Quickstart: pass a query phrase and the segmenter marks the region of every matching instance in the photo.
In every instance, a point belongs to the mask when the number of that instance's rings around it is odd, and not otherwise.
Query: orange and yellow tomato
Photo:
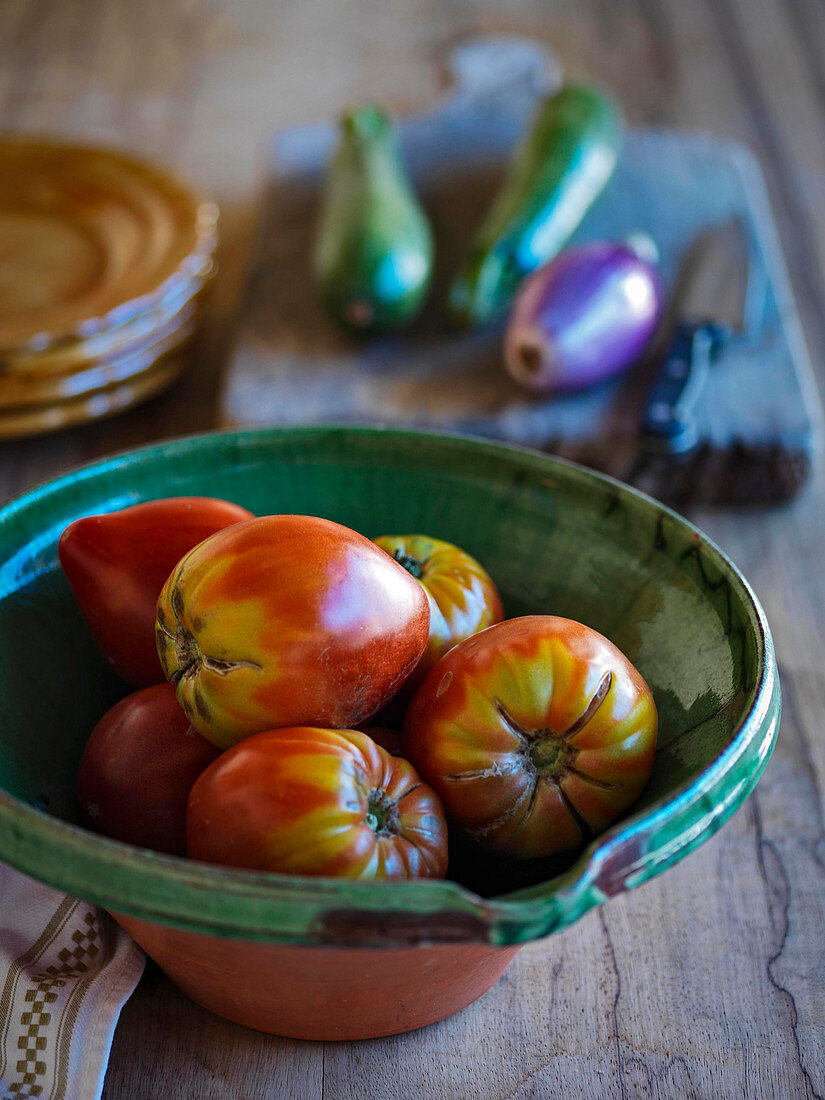
[[[478,561],[469,554],[451,543],[424,535],[380,536],[374,541],[420,581],[427,595],[430,611],[429,637],[424,654],[408,682],[408,688],[417,685],[445,653],[470,636],[502,620],[503,616],[502,602],[494,582]]]
[[[316,517],[281,515],[248,520],[211,536],[183,557],[168,579],[158,602],[156,636],[161,664],[193,726],[223,749],[254,733],[278,727],[300,725],[346,728],[363,723],[396,693],[416,665],[427,643],[429,624],[428,600],[420,584],[369,540],[344,526]]]
[[[649,687],[625,656],[601,634],[575,621],[549,616],[531,616],[505,621],[467,640],[447,654],[429,674],[408,709],[404,726],[404,754],[441,797],[449,820],[471,835],[479,845],[521,858],[542,857],[578,847],[604,829],[637,798],[651,773],[657,737],[657,713]]]
[[[230,866],[304,875],[321,875],[363,880],[444,877],[447,865],[447,828],[438,796],[423,783],[409,762],[390,756],[365,734],[357,731],[298,727],[260,732],[226,752],[200,776],[190,793],[187,820],[188,855],[193,858]]]

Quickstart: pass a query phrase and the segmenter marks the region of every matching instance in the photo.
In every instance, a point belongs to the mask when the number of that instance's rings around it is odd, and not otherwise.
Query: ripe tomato
[[[246,509],[222,500],[194,497],[178,497],[143,503],[113,513],[85,517],[72,522],[61,535],[58,548],[60,560],[81,611],[100,650],[120,677],[138,688],[165,681],[157,654],[154,629],[157,599],[169,574],[183,555],[215,531],[251,517]]]
[[[652,770],[657,731],[657,712],[648,686],[623,654],[603,636],[579,623],[555,617],[528,616],[496,625],[457,646],[431,671],[408,708],[404,730],[405,755],[442,798],[448,818],[464,828],[480,845],[522,858],[546,856],[577,847],[603,829],[638,797]]]
[[[187,799],[194,780],[219,756],[219,751],[192,727],[177,702],[173,688],[167,684],[160,684],[139,691],[123,699],[108,711],[94,728],[82,756],[78,774],[77,786],[81,815],[86,824],[107,836],[139,846],[173,854],[185,855],[185,824]]]
[[[343,526],[320,518],[284,515],[253,519],[216,534],[186,555],[170,577],[158,602],[157,641],[162,665],[192,723],[214,743],[226,748],[252,733],[277,727],[309,724],[343,728],[358,725],[377,711],[400,687],[421,656],[428,637],[429,613],[424,590],[408,573],[366,538]]]
[[[397,879],[444,876],[447,865],[447,829],[439,799],[407,762],[391,756],[359,731],[293,727],[254,734],[222,755],[195,783],[190,794],[187,821],[187,847],[191,858],[233,866],[294,874],[335,876],[356,879]]]
[[[407,683],[408,688],[416,687],[442,656],[457,644],[476,633],[502,620],[503,610],[499,594],[493,581],[477,560],[451,543],[421,535],[382,536],[373,540],[420,581],[426,592],[430,609],[430,627],[427,648]]]

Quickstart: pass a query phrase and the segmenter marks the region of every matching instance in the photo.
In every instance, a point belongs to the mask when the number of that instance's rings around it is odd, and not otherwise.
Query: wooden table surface
[[[756,792],[719,834],[667,874],[591,913],[563,935],[527,946],[496,987],[460,1015],[417,1033],[363,1043],[315,1044],[267,1037],[224,1022],[193,1006],[152,966],[124,1011],[113,1045],[106,1098],[458,1098],[527,1100],[531,1097],[816,1097],[825,1095],[825,741],[820,707],[825,705],[825,500],[819,471],[816,484],[794,506],[773,512],[692,516],[727,550],[756,587],[774,631],[782,677],[784,712],[778,748]],[[440,86],[439,60],[455,38],[485,31],[533,34],[553,46],[571,76],[596,77],[615,89],[632,121],[707,129],[749,142],[765,168],[819,382],[825,379],[825,5],[819,0],[441,0],[111,0],[0,0],[0,117],[7,128],[61,132],[115,141],[163,158],[211,191],[224,207],[224,239],[215,306],[195,370],[171,393],[119,419],[45,438],[0,446],[0,499],[99,454],[219,424],[220,377],[249,238],[264,143],[280,123],[324,119],[348,101],[377,96],[403,109],[427,103]]]

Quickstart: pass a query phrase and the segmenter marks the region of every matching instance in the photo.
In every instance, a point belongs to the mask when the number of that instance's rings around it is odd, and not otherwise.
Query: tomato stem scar
[[[579,770],[571,764],[567,765],[567,772],[575,776],[581,780],[600,790],[609,791],[619,789],[621,785],[600,780]]]
[[[515,773],[519,767],[518,763],[515,761],[503,765],[498,761],[494,761],[489,768],[481,769],[476,769],[458,773],[451,773],[445,774],[443,778],[447,781],[455,782],[459,781],[472,780],[483,778],[492,778]]]
[[[597,688],[582,714],[562,733],[558,734],[548,729],[528,731],[529,745],[523,750],[538,773],[557,782],[566,774],[574,774],[584,780],[589,781],[589,777],[575,769],[574,762],[578,755],[578,750],[570,742],[593,718],[603,703],[612,685],[613,677],[612,671],[608,670],[602,677]],[[612,785],[601,789],[613,789]],[[600,786],[597,780],[593,785]]]
[[[161,648],[161,660],[170,682],[176,687],[184,679],[194,679],[203,668],[222,676],[240,668],[252,668],[262,672],[262,667],[258,663],[244,659],[232,660],[212,657],[203,653],[193,632],[182,622],[183,604],[180,592],[176,587],[172,595],[171,604],[177,628],[173,631],[159,618],[155,628],[159,638],[167,638],[173,643],[176,666],[170,673],[167,667],[168,662],[164,652],[166,647]]]
[[[593,696],[584,711],[560,737],[567,741],[578,733],[584,726],[591,721],[602,704],[612,685],[613,675],[612,671],[608,670],[604,674]]]
[[[386,791],[380,788],[373,788],[368,795],[367,812],[365,816],[365,822],[378,836],[389,836],[396,835],[400,830],[400,823],[397,802],[388,795]]]
[[[397,549],[393,555],[394,560],[404,568],[416,579],[420,579],[423,573],[424,563],[419,559],[407,554],[403,550]]]
[[[510,714],[499,699],[497,697],[494,701],[495,707],[502,720],[508,728],[520,738],[526,741],[530,739],[534,734],[522,727]]]
[[[554,777],[548,781],[553,783],[580,832],[583,842],[594,835],[594,831],[590,825],[580,813],[566,792],[557,778]]]
[[[527,755],[537,772],[555,777],[567,771],[570,759],[576,755],[576,750],[569,747],[560,739],[552,735],[545,738],[538,738],[533,741],[527,751]]]

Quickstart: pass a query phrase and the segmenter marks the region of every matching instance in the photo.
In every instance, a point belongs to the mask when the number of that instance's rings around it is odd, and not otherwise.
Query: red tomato
[[[139,846],[173,854],[186,855],[185,828],[187,798],[195,780],[219,755],[219,751],[193,728],[179,706],[172,685],[160,684],[141,690],[123,699],[106,713],[93,730],[80,762],[77,787],[81,814],[86,824],[107,836]]]
[[[611,642],[585,625],[557,617],[529,616],[499,623],[455,648],[430,673],[408,709],[404,730],[405,755],[442,798],[448,818],[464,828],[480,845],[522,858],[545,856],[577,847],[605,828],[636,799],[650,776],[656,743],[657,713],[650,690],[633,666]]]
[[[187,842],[190,858],[265,871],[362,879],[401,879],[444,876],[447,865],[447,829],[439,799],[407,762],[390,756],[361,731],[293,727],[254,734],[222,755],[196,782],[190,794],[187,821]]]
[[[417,581],[366,538],[347,528],[321,518],[285,515],[253,519],[212,536],[184,558],[168,580],[158,605],[157,640],[162,665],[192,723],[214,743],[226,748],[252,733],[284,726],[305,725],[345,728],[364,722],[397,691],[419,659],[427,641],[429,618],[426,596]]]
[[[137,688],[165,681],[155,645],[155,616],[157,600],[165,581],[182,556],[212,533],[251,516],[246,509],[222,500],[194,497],[179,497],[143,503],[113,513],[85,517],[70,523],[61,536],[58,548],[60,560],[81,611],[97,645],[119,676]]]
[[[461,641],[503,619],[502,603],[494,582],[476,559],[451,543],[421,535],[381,536],[374,541],[420,581],[426,592],[430,608],[430,627],[427,647],[418,665],[407,682],[408,689],[417,686],[442,656]]]

